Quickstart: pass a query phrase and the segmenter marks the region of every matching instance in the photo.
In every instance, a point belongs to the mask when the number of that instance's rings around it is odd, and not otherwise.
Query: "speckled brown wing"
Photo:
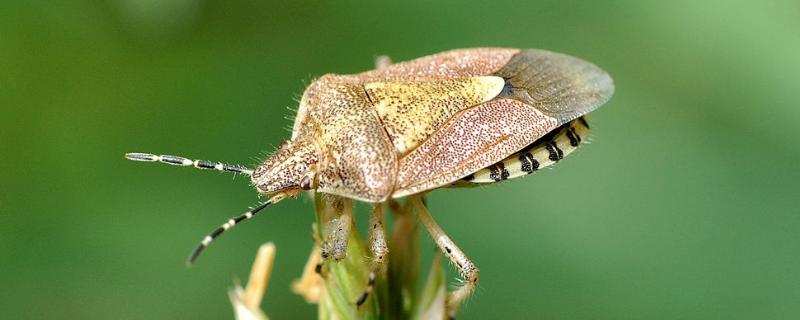
[[[511,58],[518,53],[520,49],[508,48],[469,48],[465,49],[456,49],[430,55],[403,62],[395,63],[385,67],[356,74],[344,75],[330,74],[323,76],[318,80],[334,80],[349,83],[359,83],[366,86],[370,83],[384,82],[414,81],[421,80],[425,81],[448,80],[463,78],[469,78],[482,75],[491,75],[507,65]],[[303,118],[310,113],[307,109],[322,101],[318,98],[314,98],[312,103],[301,103],[298,109],[293,131],[292,139],[304,132],[303,126],[309,123]],[[313,90],[313,83],[310,97],[320,90]]]
[[[531,107],[513,99],[501,99],[491,101],[457,113],[452,120],[411,153],[400,159],[397,180],[393,197],[402,197],[448,184],[498,161],[528,145],[558,126],[557,120]]]
[[[493,100],[459,112],[421,145],[400,159],[393,197],[402,197],[446,185],[501,160],[535,141],[555,128],[595,109],[607,101],[614,92],[613,82],[607,73],[590,63],[574,57],[542,50],[529,49],[518,52],[501,68],[492,75],[504,78],[507,84],[502,93]]]
[[[504,79],[496,76],[476,76],[467,78],[441,79],[380,81],[365,83],[365,90],[384,128],[392,141],[399,156],[403,155],[414,149],[447,122],[455,113],[491,100],[501,93],[505,85]]]

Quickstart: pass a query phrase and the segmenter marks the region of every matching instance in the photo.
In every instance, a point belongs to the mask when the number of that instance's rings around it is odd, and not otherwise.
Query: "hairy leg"
[[[336,260],[341,260],[346,256],[347,246],[352,224],[352,216],[347,214],[343,214],[327,222],[325,226],[325,234],[327,234],[321,249],[321,255],[323,259],[332,258]]]
[[[373,206],[369,221],[368,242],[368,248],[370,252],[372,260],[370,264],[370,269],[368,285],[361,297],[356,301],[359,306],[365,302],[369,294],[372,292],[377,274],[385,272],[385,263],[388,252],[388,248],[384,224],[384,217],[383,204],[377,204]]]
[[[442,253],[449,258],[452,263],[456,265],[463,279],[465,280],[463,285],[454,291],[449,293],[447,299],[447,313],[450,318],[454,318],[457,311],[462,302],[474,291],[477,286],[479,271],[475,265],[445,233],[441,228],[433,219],[423,202],[421,196],[413,196],[408,200],[413,202],[414,210],[417,214],[420,221],[427,231]]]
[[[345,198],[330,196],[315,197],[319,224],[322,225],[322,230],[315,230],[314,234],[318,234],[321,239],[319,246],[321,259],[315,268],[316,272],[322,275],[323,265],[327,259],[332,258],[338,261],[346,258],[348,242],[353,223],[353,217],[352,204],[350,200]]]

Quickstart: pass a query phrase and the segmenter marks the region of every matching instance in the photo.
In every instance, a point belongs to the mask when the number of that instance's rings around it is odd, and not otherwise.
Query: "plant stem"
[[[417,289],[417,280],[419,276],[419,231],[414,206],[409,205],[410,201],[402,204],[393,200],[380,205],[386,205],[394,215],[394,224],[389,245],[386,274],[377,274],[374,289],[363,305],[357,306],[355,302],[365,291],[369,275],[371,259],[355,225],[352,201],[346,198],[319,194],[314,194],[316,208],[317,222],[314,228],[315,236],[323,250],[327,246],[322,239],[336,239],[332,233],[351,231],[346,239],[346,255],[340,261],[330,258],[323,261],[321,271],[323,289],[319,299],[319,319],[430,319],[444,316],[444,301],[445,297],[444,272],[438,257],[434,262],[427,282],[420,295]],[[335,229],[324,226],[339,226]]]

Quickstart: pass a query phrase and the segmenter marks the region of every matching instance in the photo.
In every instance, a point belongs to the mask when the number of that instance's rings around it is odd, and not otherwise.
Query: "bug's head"
[[[316,188],[316,164],[318,160],[317,148],[313,142],[306,139],[298,138],[300,139],[291,140],[284,142],[275,153],[268,157],[264,162],[257,166],[251,177],[252,184],[263,194],[273,194],[279,192],[290,194],[297,193],[303,190],[308,190]]]

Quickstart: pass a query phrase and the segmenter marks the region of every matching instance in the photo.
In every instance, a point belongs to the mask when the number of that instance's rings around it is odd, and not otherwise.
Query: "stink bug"
[[[254,169],[174,156],[133,153],[125,155],[128,159],[227,171],[248,175],[258,192],[272,198],[242,215],[229,220],[206,237],[191,255],[189,263],[220,234],[244,220],[251,218],[265,207],[308,190],[375,204],[371,221],[382,221],[381,203],[408,195],[419,200],[419,195],[435,188],[474,186],[523,176],[558,162],[582,144],[590,131],[584,115],[606,102],[613,95],[614,85],[608,74],[591,63],[563,54],[534,49],[480,48],[454,50],[395,64],[380,58],[377,70],[351,75],[326,74],[309,85],[303,94],[295,120],[291,137],[275,152]],[[475,288],[478,280],[478,269],[450,239],[425,210],[419,218],[440,249],[458,268],[465,280],[463,285],[448,296],[447,307],[451,314]],[[382,241],[368,246],[375,261],[386,261],[385,231],[381,228],[370,228],[370,238]],[[323,245],[323,257],[343,258],[344,251],[334,249],[326,251]],[[376,266],[370,275],[369,293],[375,276]],[[364,303],[366,292],[356,303]]]

